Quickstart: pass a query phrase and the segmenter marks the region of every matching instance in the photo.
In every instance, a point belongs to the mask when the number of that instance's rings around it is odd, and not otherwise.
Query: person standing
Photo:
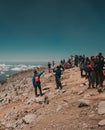
[[[60,67],[61,66],[57,66],[57,67],[56,71],[54,68],[53,71],[55,74],[56,87],[56,89],[62,89],[61,77],[62,71]]]
[[[96,57],[95,63],[95,67],[96,79],[96,88],[98,86],[99,87],[103,87],[104,75],[103,74],[104,60],[104,56],[103,58],[102,53],[99,53]]]
[[[88,62],[88,75],[89,87],[87,88],[92,88],[90,87],[95,88],[94,84],[95,86],[95,75],[94,62],[94,56],[91,56],[90,62]]]
[[[44,72],[45,71],[38,73],[37,70],[36,71],[35,69],[34,74],[32,77],[32,81],[35,93],[35,96],[38,97],[37,91],[37,87],[38,88],[40,92],[40,96],[44,95],[42,93],[41,84],[40,77]]]
[[[52,63],[52,67],[56,66],[55,65],[55,61],[53,59]]]
[[[48,66],[49,74],[51,69],[51,64],[52,63],[48,62]]]

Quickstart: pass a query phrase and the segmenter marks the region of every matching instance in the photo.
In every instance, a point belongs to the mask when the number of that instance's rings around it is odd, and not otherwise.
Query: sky
[[[81,55],[85,54],[87,56],[95,55],[100,52],[105,56],[105,0],[0,0],[0,61],[42,61],[59,60],[68,58],[72,55],[77,55],[75,54]]]

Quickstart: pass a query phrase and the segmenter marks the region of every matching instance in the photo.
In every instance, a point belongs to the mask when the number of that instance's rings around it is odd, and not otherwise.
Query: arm
[[[32,84],[34,82],[34,78],[36,77],[32,76]]]
[[[44,72],[44,71],[40,73],[37,75],[40,77]]]

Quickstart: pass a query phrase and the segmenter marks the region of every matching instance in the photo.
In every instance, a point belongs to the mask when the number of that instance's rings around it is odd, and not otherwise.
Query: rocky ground
[[[41,98],[40,96],[36,98],[34,95],[34,91],[31,80],[33,73],[31,70],[17,74],[13,76],[12,76],[6,80],[1,82],[0,87],[0,130],[105,130],[105,92],[103,89],[103,93],[99,93],[96,88],[88,89],[88,84],[87,79],[83,78],[80,77],[80,75],[79,68],[74,68],[65,70],[63,73],[61,80],[62,80],[63,88],[62,90],[56,90],[54,75],[53,73],[48,73],[47,69],[41,68],[45,70],[45,72],[41,78],[43,92],[44,94]],[[105,88],[105,84],[104,82],[104,86]]]

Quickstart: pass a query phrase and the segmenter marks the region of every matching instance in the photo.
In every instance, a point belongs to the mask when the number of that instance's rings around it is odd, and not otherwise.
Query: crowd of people
[[[103,53],[99,53],[99,54],[95,56],[91,56],[89,59],[88,57],[85,59],[86,58],[82,59],[81,63],[80,61],[80,65],[81,77],[83,77],[83,71],[85,71],[85,75],[87,79],[88,77],[89,87],[87,88],[92,88],[90,87],[94,88],[97,87],[95,88],[103,87],[103,82],[105,77],[104,73],[105,69],[105,59],[103,55],[101,54]]]
[[[64,67],[66,66],[64,65],[69,64],[70,67],[79,67],[80,69],[80,74],[81,78],[84,77],[88,79],[89,87],[87,88],[93,88],[97,87],[95,88],[103,87],[103,82],[105,78],[105,57],[101,54],[103,53],[98,53],[97,55],[93,56],[87,57],[84,55],[79,55],[71,56],[70,60],[69,58],[67,62],[67,63],[64,61],[66,60],[62,60],[61,63]]]
[[[62,89],[61,77],[62,73],[65,69],[69,69],[75,67],[79,67],[80,69],[80,74],[81,78],[86,77],[84,78],[88,79],[88,88],[103,88],[103,82],[105,78],[105,59],[103,55],[101,54],[103,53],[100,53],[94,56],[88,57],[87,57],[84,55],[79,55],[71,56],[67,61],[64,59],[60,61],[60,64],[55,67],[55,62],[53,61],[52,63],[48,62],[48,71],[49,73],[53,70],[53,71],[55,74],[56,89]],[[38,96],[37,93],[37,88],[39,88],[40,93],[41,97],[43,95],[42,92],[41,87],[40,76],[45,72],[38,73],[35,69],[34,74],[32,78],[32,82],[35,90],[35,94],[36,98]],[[36,79],[34,78],[38,77],[39,77],[39,79],[37,78],[37,81],[35,81]],[[52,67],[53,69],[51,69]]]

